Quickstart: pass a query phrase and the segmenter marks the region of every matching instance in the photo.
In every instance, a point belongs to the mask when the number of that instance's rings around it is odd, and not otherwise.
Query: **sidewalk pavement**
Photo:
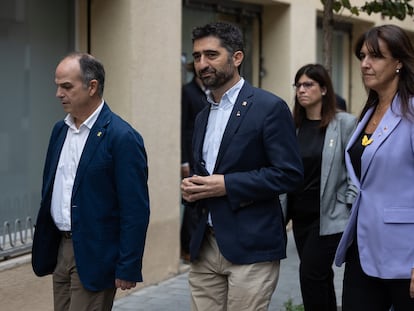
[[[0,311],[53,311],[52,286],[52,276],[48,276],[40,278],[35,276],[30,265],[31,254],[8,260],[0,263]],[[134,291],[118,291],[113,309],[115,311],[190,311],[190,293],[187,281],[189,266],[183,265],[182,273],[172,278],[155,285],[150,286]],[[287,259],[281,260],[280,278],[269,308],[270,311],[285,311],[284,305],[290,298],[294,305],[301,304],[301,299],[298,274],[298,261],[292,232],[288,231]],[[343,269],[335,269],[335,283],[339,305],[341,302]]]
[[[172,310],[183,311],[187,311],[191,310],[190,295],[187,279],[188,275],[188,271],[155,285],[149,286],[134,292],[127,296],[115,300],[113,310],[116,311],[139,311],[143,310],[148,311],[168,311]],[[299,263],[292,233],[290,230],[288,233],[287,258],[281,261],[280,275],[277,287],[270,304],[269,311],[285,311],[284,303],[291,300],[294,305],[301,304],[301,298],[298,271],[298,265]],[[335,285],[338,305],[341,305],[342,280],[343,276],[343,268],[335,268]]]

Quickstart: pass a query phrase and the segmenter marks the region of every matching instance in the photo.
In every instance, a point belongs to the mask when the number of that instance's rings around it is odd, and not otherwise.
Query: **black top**
[[[304,180],[303,187],[294,193],[290,194],[288,199],[289,203],[290,216],[296,220],[304,219],[307,222],[318,219],[320,214],[320,192],[321,170],[322,153],[326,130],[319,128],[320,120],[311,120],[305,119],[298,131],[297,138],[304,169]]]
[[[363,131],[362,131],[359,136],[357,140],[355,142],[350,148],[348,152],[350,156],[350,159],[356,175],[360,180],[361,176],[361,158],[364,150],[366,146],[362,146],[362,140],[365,135],[366,135],[369,140],[372,135],[373,134],[368,134]]]

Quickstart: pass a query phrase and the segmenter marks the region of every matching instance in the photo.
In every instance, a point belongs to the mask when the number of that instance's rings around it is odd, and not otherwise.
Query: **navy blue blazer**
[[[89,135],[80,160],[74,183],[71,202],[72,237],[76,264],[80,279],[86,290],[97,291],[115,287],[115,278],[131,281],[142,281],[142,259],[149,217],[149,200],[147,184],[148,173],[147,158],[142,137],[129,124],[113,113],[105,103]],[[50,140],[44,169],[41,204],[36,223],[32,252],[32,267],[37,276],[52,274],[55,268],[61,235],[54,223],[50,213],[52,192],[55,175],[62,147],[69,127],[61,120],[54,126]]]
[[[278,260],[286,257],[286,231],[278,195],[295,190],[303,182],[303,168],[297,144],[294,125],[290,110],[282,99],[261,89],[255,88],[245,82],[236,101],[223,136],[213,174],[224,174],[226,192],[225,196],[197,201],[194,207],[198,210],[199,221],[190,245],[191,260],[197,260],[204,236],[208,212],[210,212],[219,249],[225,258],[235,264],[242,264]],[[210,106],[199,112],[195,124],[193,142],[194,174],[202,176],[208,175],[202,155],[203,143],[209,116]]]

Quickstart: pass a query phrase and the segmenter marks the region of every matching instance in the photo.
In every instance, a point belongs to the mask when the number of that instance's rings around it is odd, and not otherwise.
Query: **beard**
[[[234,67],[231,66],[231,64],[228,64],[224,70],[218,70],[210,67],[203,70],[199,72],[199,76],[202,81],[204,86],[208,89],[212,90],[220,88],[222,86],[229,81],[234,77]],[[202,75],[209,72],[209,76],[204,76]]]

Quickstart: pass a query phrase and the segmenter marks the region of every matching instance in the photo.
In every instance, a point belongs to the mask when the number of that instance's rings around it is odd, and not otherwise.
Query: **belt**
[[[61,231],[62,238],[67,239],[72,239],[72,232],[70,231]]]

